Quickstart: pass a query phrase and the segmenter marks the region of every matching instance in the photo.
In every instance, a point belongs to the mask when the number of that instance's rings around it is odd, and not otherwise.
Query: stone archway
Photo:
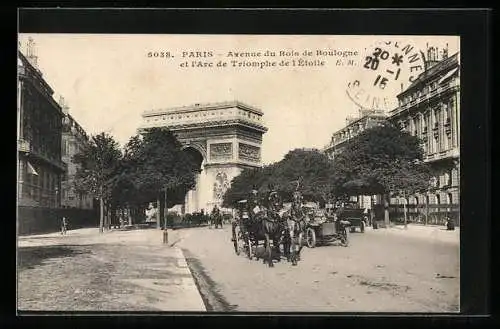
[[[187,192],[185,197],[184,204],[184,212],[191,213],[195,211],[199,211],[201,209],[200,204],[202,197],[201,174],[202,175],[205,158],[201,150],[196,147],[192,145],[187,146],[183,147],[183,152],[185,152],[197,166],[200,170],[195,179],[195,188]]]
[[[267,130],[262,119],[263,113],[260,109],[235,101],[227,102],[195,105],[147,111],[143,113],[143,123],[139,129],[140,131],[155,127],[164,127],[173,132],[185,151],[193,157],[200,166],[201,171],[197,178],[196,188],[187,193],[183,210],[190,213],[204,210],[206,214],[216,205],[221,206],[223,194],[229,187],[231,181],[245,168],[256,168],[261,167],[261,149],[263,135]]]

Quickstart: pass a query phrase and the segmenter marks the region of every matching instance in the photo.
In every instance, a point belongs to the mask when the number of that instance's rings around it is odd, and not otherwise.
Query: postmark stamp
[[[420,73],[424,71],[424,53],[414,45],[408,42],[387,39],[382,41],[377,42],[365,48],[360,59],[360,62],[347,84],[346,92],[348,96],[356,105],[365,110],[381,110],[388,111],[393,109],[397,106],[396,101],[396,95],[413,83]]]

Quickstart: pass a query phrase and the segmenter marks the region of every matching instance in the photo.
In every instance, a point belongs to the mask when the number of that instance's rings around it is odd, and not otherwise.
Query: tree
[[[235,207],[239,200],[246,199],[249,194],[251,188],[254,187],[258,188],[262,184],[267,180],[264,169],[260,168],[247,168],[242,171],[238,176],[234,177],[231,183],[230,187],[225,193],[223,197],[223,207]]]
[[[286,154],[283,160],[274,165],[271,175],[271,181],[279,190],[283,192],[286,199],[290,199],[293,192],[296,188],[298,179],[300,186],[300,190],[306,201],[327,202],[333,189],[334,174],[332,162],[324,153],[314,149],[295,149]]]
[[[125,163],[127,180],[133,185],[135,190],[141,194],[141,199],[151,201],[159,201],[158,204],[160,216],[157,216],[157,222],[158,228],[164,217],[164,207],[172,206],[182,201],[186,193],[195,186],[195,178],[200,169],[196,167],[196,163],[190,158],[188,154],[182,151],[182,146],[173,134],[169,130],[161,128],[153,128],[146,131],[140,136],[133,137],[127,145],[125,153]]]
[[[401,193],[408,195],[429,189],[430,171],[428,165],[422,162],[424,153],[419,139],[389,123],[365,130],[349,142],[335,158],[334,167],[336,175],[340,178],[337,185],[339,191],[348,194],[354,193],[371,195],[380,194],[384,195],[385,215],[385,223],[389,224],[388,208],[389,204],[389,193]]]
[[[305,200],[312,201],[327,202],[333,188],[332,183],[334,179],[333,166],[327,156],[318,150],[295,149],[291,151],[280,161],[264,167],[265,168],[249,169],[245,170],[231,182],[231,187],[225,192],[223,205],[227,207],[234,206],[238,200],[245,199],[253,185],[262,193],[268,192],[271,186],[280,192],[285,201],[289,201],[299,182],[301,191]]]
[[[109,134],[102,133],[91,137],[90,142],[78,153],[73,156],[73,162],[78,165],[74,183],[76,188],[80,191],[85,191],[94,195],[99,199],[100,207],[100,222],[99,226],[101,234],[103,232],[104,222],[104,203],[110,198],[112,190],[112,180],[114,176],[121,157],[121,152],[118,144]]]

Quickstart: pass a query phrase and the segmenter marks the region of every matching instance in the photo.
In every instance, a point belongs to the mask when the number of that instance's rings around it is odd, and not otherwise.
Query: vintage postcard
[[[264,35],[114,34],[20,34],[18,56],[18,191],[18,229],[17,306],[19,311],[104,312],[354,312],[459,313],[460,301],[460,37],[428,35]]]

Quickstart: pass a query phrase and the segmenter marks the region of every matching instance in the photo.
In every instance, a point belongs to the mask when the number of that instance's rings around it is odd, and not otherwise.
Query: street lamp
[[[59,206],[58,198],[59,194],[59,189],[56,185],[55,190],[55,208],[58,208]]]

